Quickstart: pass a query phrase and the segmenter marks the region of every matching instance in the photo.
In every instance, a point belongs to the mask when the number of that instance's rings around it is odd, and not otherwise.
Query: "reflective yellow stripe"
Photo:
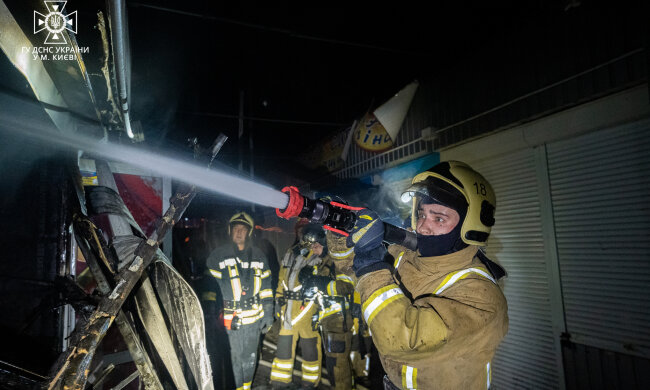
[[[254,295],[259,293],[261,288],[261,276],[259,270],[255,270],[254,283]]]
[[[241,294],[242,290],[240,280],[238,277],[236,278],[231,279],[231,285],[233,292],[233,296],[235,301],[239,301],[241,298]]]
[[[255,323],[256,322],[260,319],[263,318],[264,314],[263,312],[260,312],[257,316],[253,317],[242,318],[242,324],[246,325]]]
[[[327,291],[328,295],[337,295],[336,286],[336,281],[332,281],[328,283],[327,287]]]
[[[291,325],[293,326],[294,325],[303,318],[306,313],[309,312],[309,311],[314,304],[314,301],[309,301],[309,302],[306,307],[302,309],[298,315],[291,321]],[[304,362],[303,365],[304,367]]]
[[[272,271],[268,270],[266,271],[265,272],[261,274],[261,278],[263,279],[270,276]]]
[[[353,302],[360,305],[361,303],[361,297],[359,293],[355,289],[353,296]]]
[[[240,311],[237,312],[239,317],[243,318],[257,316],[261,311],[262,313],[263,309],[261,305],[255,305],[252,309]]]
[[[326,311],[322,311],[320,317],[320,319],[322,319],[330,316],[337,313],[341,312],[341,308],[340,306],[336,309],[331,309],[331,307]]]
[[[329,254],[336,258],[344,258],[348,256],[353,253],[354,248],[350,248],[349,250],[342,252],[338,252],[330,251]]]
[[[214,277],[220,279],[222,279],[222,273],[218,271],[213,269],[209,269],[209,273]]]
[[[486,389],[490,389],[491,383],[491,365],[489,361],[486,365],[486,369],[487,385]]]
[[[271,374],[271,380],[277,381],[285,383],[290,383],[292,376],[293,364],[293,360],[282,360],[275,358],[273,360]]]
[[[417,389],[417,368],[411,367],[412,366],[402,365],[402,389]]]
[[[397,270],[401,262],[403,256],[405,252],[401,252],[396,260],[394,264],[394,268]]]
[[[244,390],[251,389],[252,382],[247,382],[243,384],[243,388]]]
[[[342,311],[342,307],[340,303],[336,302],[330,306],[330,307],[320,311],[319,317],[322,319],[331,315],[338,313]],[[345,305],[346,309],[349,309],[349,304],[346,300]]]
[[[279,359],[278,361],[273,363],[273,365],[278,367],[280,368],[287,369],[291,369],[293,368],[293,364],[291,363],[282,363]]]
[[[312,365],[307,364],[303,362],[302,365],[302,370],[306,371],[310,371],[314,372],[315,371],[319,371],[320,367],[320,364],[317,363]]]
[[[270,298],[273,296],[272,290],[270,289],[266,289],[259,292],[259,296],[261,299]]]
[[[302,376],[302,380],[310,382],[316,382],[320,377],[320,375],[306,374],[308,373],[303,372]]]
[[[447,275],[434,292],[434,294],[438,295],[451,286],[459,280],[463,279],[472,274],[477,274],[486,278],[496,284],[496,282],[492,276],[487,272],[487,270],[481,267],[477,267],[473,268],[470,268],[459,271],[454,272]]]
[[[216,292],[203,292],[202,295],[202,300],[207,301],[216,301]]]
[[[233,300],[238,301],[241,299],[241,293],[242,291],[241,284],[240,280],[238,276],[238,272],[236,267],[232,267],[228,267],[229,274],[231,278],[230,283],[231,281],[231,286],[233,293]]]
[[[355,233],[352,236],[352,241],[356,244],[365,233],[378,221],[374,220],[364,227],[360,229]]]
[[[385,307],[392,302],[400,298],[404,297],[404,295],[400,288],[395,283],[376,290],[362,306],[364,317],[368,325],[370,325],[375,316]]]
[[[291,380],[292,376],[293,375],[274,371],[272,371],[271,374],[271,379],[274,380],[287,383]]]
[[[347,275],[343,274],[338,274],[336,278],[338,280],[342,280],[346,282],[348,282],[354,285],[355,284],[353,279]]]

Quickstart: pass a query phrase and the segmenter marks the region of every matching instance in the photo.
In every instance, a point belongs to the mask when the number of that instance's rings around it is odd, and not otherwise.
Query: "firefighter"
[[[321,338],[316,328],[312,326],[312,318],[317,312],[318,305],[312,300],[304,300],[299,277],[301,272],[316,275],[329,275],[329,268],[323,267],[323,257],[327,254],[326,246],[325,233],[320,225],[310,224],[302,228],[301,241],[296,245],[288,250],[281,264],[278,287],[276,293],[276,313],[281,322],[277,346],[276,355],[272,362],[271,383],[275,389],[285,387],[292,382],[292,376],[296,345],[299,340],[303,361],[301,365],[301,383],[303,388],[316,388],[320,382],[322,363]]]
[[[325,351],[325,359],[329,380],[333,389],[348,390],[354,388],[353,372],[350,357],[354,326],[354,317],[352,312],[356,280],[352,267],[355,254],[352,248],[346,247],[346,237],[332,231],[326,231],[328,255],[323,262],[334,265],[330,277],[313,275],[306,278],[303,284],[305,290],[315,289],[322,292],[323,296],[321,300],[322,304],[319,313],[319,319]],[[342,199],[322,199],[328,202],[332,200],[346,204]]]
[[[365,208],[357,213],[357,222],[347,241],[355,251],[354,270],[358,280],[357,288],[361,295],[362,309],[387,374],[384,378],[384,389],[485,389],[490,387],[491,363],[497,347],[507,332],[508,324],[506,299],[496,281],[506,272],[485,256],[480,247],[485,246],[494,221],[496,199],[491,186],[482,176],[466,164],[455,161],[441,163],[414,177],[412,184],[403,195],[403,201],[412,196],[412,226],[417,234],[417,252],[392,244],[387,250],[394,260],[393,264],[383,261],[386,251],[382,244],[383,224],[376,213]]]
[[[238,212],[229,219],[228,232],[231,242],[215,249],[206,260],[207,276],[215,282],[211,284],[213,288],[203,292],[202,297],[208,306],[220,296],[223,306],[217,321],[225,329],[230,349],[230,356],[235,389],[250,389],[257,364],[258,347],[261,334],[266,333],[273,323],[273,293],[271,287],[271,272],[263,252],[251,244],[251,237],[254,227],[253,219],[246,212]],[[223,351],[213,351],[212,355],[221,355]]]

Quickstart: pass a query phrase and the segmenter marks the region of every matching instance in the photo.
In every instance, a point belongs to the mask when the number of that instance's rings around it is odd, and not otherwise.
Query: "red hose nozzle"
[[[281,218],[288,219],[299,216],[299,215],[303,208],[305,202],[303,196],[299,192],[298,188],[294,186],[287,186],[280,191],[288,193],[289,199],[287,207],[283,211],[276,207],[276,215]]]

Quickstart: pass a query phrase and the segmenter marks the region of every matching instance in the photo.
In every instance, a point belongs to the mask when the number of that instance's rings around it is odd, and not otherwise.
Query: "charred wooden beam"
[[[196,187],[192,185],[182,185],[170,202],[170,206],[166,211],[163,217],[158,221],[156,229],[149,239],[141,243],[136,250],[132,261],[119,272],[115,278],[116,282],[107,296],[103,297],[95,311],[84,326],[76,328],[72,337],[73,341],[65,354],[65,358],[58,362],[59,368],[50,384],[49,388],[53,388],[61,379],[63,389],[83,390],[86,384],[93,356],[98,346],[120,311],[122,306],[138,282],[146,268],[151,262],[159,246],[167,233],[181,217],[196,194]],[[227,138],[220,134],[210,150],[209,167]]]
[[[104,272],[113,273],[111,264],[118,264],[117,259],[112,259],[113,253],[109,249],[102,235],[98,233],[98,229],[88,218],[76,216],[75,221],[75,232],[77,236],[77,241],[92,274],[97,284],[97,288],[104,296],[110,294],[112,287]],[[144,350],[142,342],[135,329],[134,323],[121,309],[117,315],[115,321],[139,372],[146,389],[163,389],[162,384],[150,360]],[[101,262],[96,258],[95,253],[100,257]]]

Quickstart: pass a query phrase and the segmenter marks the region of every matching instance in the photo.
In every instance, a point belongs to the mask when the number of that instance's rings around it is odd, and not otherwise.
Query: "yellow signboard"
[[[367,113],[359,123],[355,131],[354,138],[358,146],[365,150],[373,152],[381,152],[389,149],[393,146],[393,142],[386,130],[372,113]]]

